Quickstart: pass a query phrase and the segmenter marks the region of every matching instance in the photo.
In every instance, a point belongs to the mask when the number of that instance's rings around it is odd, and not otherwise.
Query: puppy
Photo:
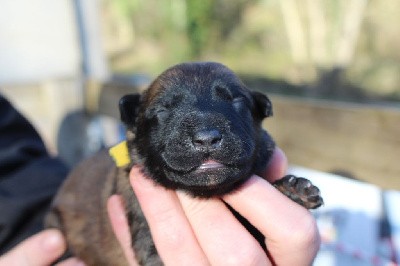
[[[139,263],[143,265],[162,265],[154,244],[147,224],[136,198],[129,185],[128,174],[133,164],[141,165],[145,174],[156,183],[166,188],[183,190],[195,197],[205,198],[219,196],[233,191],[246,181],[253,174],[263,172],[272,155],[275,147],[274,142],[267,132],[262,129],[261,124],[263,119],[272,115],[272,104],[265,94],[249,91],[233,72],[219,63],[202,62],[179,64],[163,72],[142,95],[127,95],[120,100],[121,119],[127,129],[127,146],[129,154],[128,164],[117,166],[107,152],[102,152],[85,161],[72,172],[63,185],[54,200],[51,210],[46,219],[47,226],[59,228],[65,234],[71,254],[80,258],[89,265],[127,265],[126,261],[111,228],[106,211],[106,202],[110,195],[119,194],[123,196],[132,237],[133,248]],[[323,202],[318,189],[305,179],[292,176],[287,176],[273,185],[293,200],[308,208],[318,208]],[[264,246],[263,236],[237,213],[232,210],[237,217]]]

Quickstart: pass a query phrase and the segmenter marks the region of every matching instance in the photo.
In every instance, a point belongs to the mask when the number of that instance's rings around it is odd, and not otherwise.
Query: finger
[[[56,266],[85,266],[85,264],[83,262],[76,258],[69,258],[61,262],[56,264]]]
[[[121,196],[117,195],[113,195],[108,199],[107,206],[108,213],[113,230],[123,250],[125,256],[128,261],[129,265],[137,265],[131,242],[131,236],[127,218],[123,201]]]
[[[177,194],[182,204],[182,206],[190,222],[198,240],[212,265],[268,265],[269,261],[264,251],[260,245],[233,215],[220,199],[200,199],[191,197],[182,192],[178,192]]]
[[[284,152],[278,147],[276,147],[269,163],[268,164],[266,169],[261,173],[260,172],[260,176],[271,182],[271,183],[283,177],[286,173],[288,165],[288,161],[286,156]]]
[[[31,237],[24,241],[15,248],[1,257],[0,260],[0,265],[4,265],[33,266],[44,266],[49,265],[53,262],[63,254],[66,248],[66,244],[62,235],[58,230],[50,229],[39,233]]]
[[[130,177],[131,183],[150,228],[152,237],[157,248],[158,253],[165,264],[170,265],[208,265],[208,262],[192,230],[188,221],[185,216],[175,192],[167,190],[160,186],[155,185],[154,182],[147,178],[141,173],[139,168],[134,167],[131,172]]]
[[[261,231],[266,238],[266,244],[271,257],[277,265],[310,265],[319,248],[320,241],[316,223],[309,211],[292,201],[277,190],[269,183],[265,180],[257,176],[253,176],[250,180],[243,185],[240,189],[231,194],[224,196],[223,199],[257,228]]]

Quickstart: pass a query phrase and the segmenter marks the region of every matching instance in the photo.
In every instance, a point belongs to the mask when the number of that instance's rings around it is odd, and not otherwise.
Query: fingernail
[[[82,261],[77,258],[73,257],[74,258],[69,258],[60,262],[60,263],[55,264],[55,266],[65,265],[72,266],[86,266],[86,264]]]
[[[124,211],[119,211],[122,210],[126,210],[124,202],[120,195],[113,195],[109,198],[109,202],[108,211],[114,217],[118,218],[119,221],[125,221],[126,217],[126,215]]]
[[[276,148],[269,163],[268,163],[267,167],[262,174],[262,177],[266,179],[271,182],[275,181],[285,175],[287,168],[287,164],[288,164],[286,155],[285,154],[279,147],[276,147]]]
[[[133,166],[130,172],[130,176],[133,177],[135,177],[140,174],[141,170],[138,166]]]
[[[47,232],[42,241],[42,246],[45,250],[52,251],[61,247],[62,247],[64,241],[63,237],[61,233],[55,230],[54,230]]]
[[[85,266],[86,264],[82,261],[76,258],[74,258],[69,261],[69,262],[71,265],[78,266]]]
[[[155,187],[154,186],[154,182],[147,177],[142,173],[142,169],[138,167],[133,167],[130,174],[130,179],[131,185],[135,187],[138,186],[142,189],[151,188]]]

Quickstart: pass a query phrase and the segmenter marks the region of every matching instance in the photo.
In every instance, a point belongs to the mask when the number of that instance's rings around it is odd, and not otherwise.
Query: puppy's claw
[[[323,205],[323,200],[321,196],[320,197],[320,192],[318,188],[312,184],[309,180],[301,177],[297,177],[293,175],[288,175],[273,183],[273,186],[277,188],[281,192],[297,203],[308,209],[315,209]]]

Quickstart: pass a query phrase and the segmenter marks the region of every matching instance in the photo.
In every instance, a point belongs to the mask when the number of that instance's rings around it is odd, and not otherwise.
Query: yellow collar
[[[114,146],[109,149],[109,153],[113,158],[115,162],[117,167],[120,167],[128,165],[131,162],[129,154],[127,145],[127,141],[123,141],[118,144]]]

